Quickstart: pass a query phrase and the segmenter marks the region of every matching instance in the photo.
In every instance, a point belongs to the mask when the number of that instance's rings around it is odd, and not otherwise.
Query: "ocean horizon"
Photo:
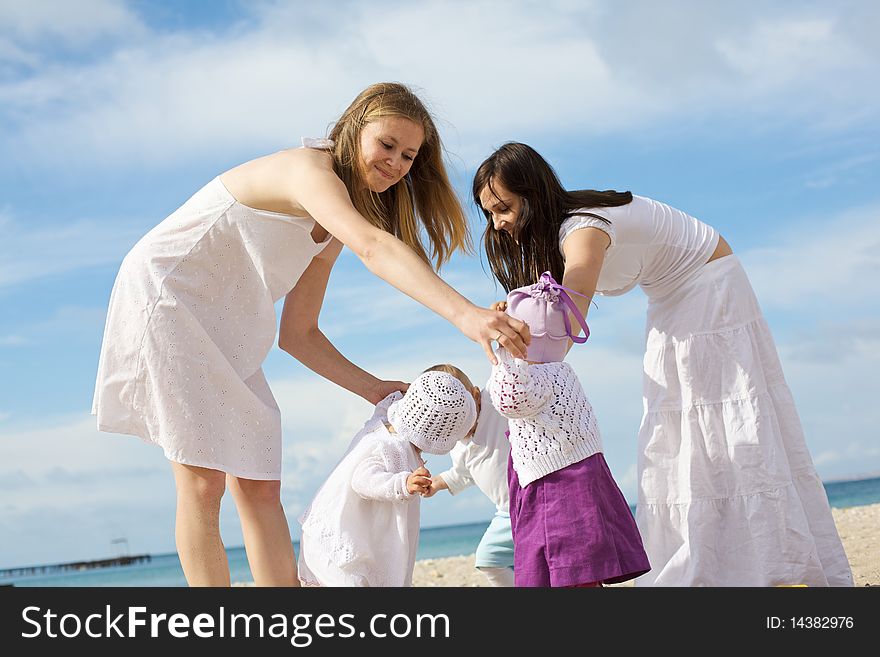
[[[184,587],[186,583],[176,552],[145,555],[148,559],[134,564],[75,570],[63,570],[64,563],[4,569],[0,569],[0,584],[22,587],[143,587],[161,586]],[[419,560],[472,554],[489,523],[488,518],[484,521],[421,528],[419,546],[415,557]],[[843,508],[880,503],[880,476],[861,479],[851,479],[823,482],[831,508]],[[244,546],[226,547],[233,585],[252,581]],[[8,573],[22,572],[32,568],[42,572],[24,575]],[[299,553],[299,541],[294,541],[295,551]],[[635,505],[630,505],[631,511],[635,514]]]

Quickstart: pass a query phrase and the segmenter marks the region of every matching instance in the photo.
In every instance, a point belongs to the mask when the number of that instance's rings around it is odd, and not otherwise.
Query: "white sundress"
[[[274,303],[290,291],[311,261],[333,238],[315,244],[311,236],[314,219],[254,209],[237,202],[217,176],[139,241],[124,259],[112,290],[97,375],[93,409],[99,430],[134,435],[161,447],[172,462],[220,470],[247,479],[278,480],[281,473],[281,424],[279,411],[261,367],[277,336]]]
[[[610,218],[611,226],[593,218],[575,216],[562,223],[560,245],[572,231],[588,226],[599,228],[612,236],[596,291],[601,294],[622,294],[639,283],[648,296],[644,374],[644,413],[638,440],[638,494],[636,519],[652,569],[637,579],[636,586],[774,586],[778,585],[853,586],[852,575],[822,483],[814,467],[792,397],[782,371],[773,338],[739,259],[733,254],[706,263],[718,242],[717,231],[678,210],[644,197],[635,197],[633,203],[615,208],[594,208],[589,211]]]

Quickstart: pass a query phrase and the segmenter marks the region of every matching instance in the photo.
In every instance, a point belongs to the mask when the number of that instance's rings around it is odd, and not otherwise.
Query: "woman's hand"
[[[531,339],[529,328],[525,323],[497,310],[492,310],[471,306],[461,321],[459,327],[463,334],[478,343],[482,346],[489,360],[493,365],[497,363],[491,344],[494,340],[502,347],[506,348],[515,358],[525,359],[528,345]]]
[[[377,404],[395,391],[399,391],[404,394],[407,390],[410,384],[400,381],[392,381],[378,380],[366,399],[373,404]]]
[[[494,310],[502,312],[506,312],[507,306],[507,302],[504,300],[500,301],[496,301],[489,306],[490,310]]]

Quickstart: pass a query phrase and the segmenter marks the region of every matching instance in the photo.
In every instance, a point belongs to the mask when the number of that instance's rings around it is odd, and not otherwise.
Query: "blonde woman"
[[[297,575],[289,529],[280,500],[281,446],[280,413],[260,367],[276,338],[275,301],[285,296],[278,345],[317,373],[374,404],[407,384],[379,379],[347,360],[318,328],[318,318],[331,270],[343,246],[348,246],[373,273],[443,317],[481,345],[492,362],[492,340],[522,355],[530,338],[526,325],[500,312],[478,308],[442,281],[434,272],[458,249],[471,250],[466,218],[444,170],[441,141],[431,116],[417,96],[403,84],[379,83],[365,89],[338,120],[326,140],[304,140],[304,147],[281,151],[237,166],[212,180],[138,242],[123,261],[112,292],[98,370],[93,410],[100,430],[135,435],[162,448],[172,467],[177,489],[176,544],[187,582],[192,586],[228,586],[231,579],[219,528],[220,500],[228,485],[240,515],[251,572],[257,585],[297,586]]]

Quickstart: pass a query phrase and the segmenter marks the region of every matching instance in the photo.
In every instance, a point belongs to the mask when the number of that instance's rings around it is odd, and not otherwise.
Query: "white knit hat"
[[[477,411],[473,396],[457,378],[444,372],[430,371],[421,375],[413,381],[403,398],[391,404],[388,410],[388,420],[399,435],[429,454],[446,455],[457,441],[465,437],[477,420]]]

